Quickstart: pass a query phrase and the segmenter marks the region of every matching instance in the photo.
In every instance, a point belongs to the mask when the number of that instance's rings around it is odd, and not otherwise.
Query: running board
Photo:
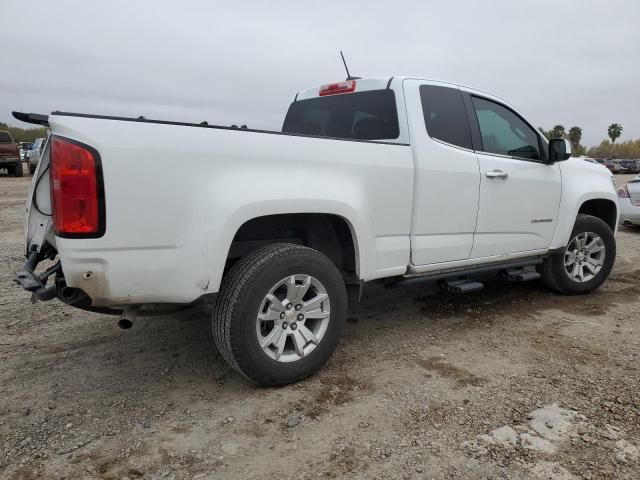
[[[389,278],[385,280],[385,287],[390,288],[401,285],[421,283],[434,283],[440,280],[445,280],[454,281],[476,275],[482,275],[484,274],[522,270],[523,274],[516,277],[524,279],[519,281],[526,281],[525,278],[532,280],[540,277],[536,272],[525,272],[524,267],[532,267],[543,263],[544,259],[539,257],[526,260],[496,263],[461,269],[460,268],[423,274],[415,274]],[[529,273],[537,274],[536,278],[532,277]]]

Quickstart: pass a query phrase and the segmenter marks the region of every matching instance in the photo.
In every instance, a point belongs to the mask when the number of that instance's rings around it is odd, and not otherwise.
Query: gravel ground
[[[360,304],[353,290],[346,334],[336,353],[321,372],[303,383],[279,389],[262,389],[247,383],[225,365],[211,342],[207,307],[169,316],[139,319],[130,331],[119,330],[113,317],[83,312],[54,301],[32,305],[27,294],[11,283],[13,272],[21,265],[22,211],[30,178],[0,177],[0,478],[17,479],[53,478],[146,479],[332,479],[512,478],[521,479],[640,479],[640,231],[623,229],[618,234],[618,259],[612,276],[598,292],[583,297],[564,297],[545,292],[538,283],[519,285],[491,281],[482,292],[454,297],[430,287],[416,286],[385,290],[379,284],[368,287]]]

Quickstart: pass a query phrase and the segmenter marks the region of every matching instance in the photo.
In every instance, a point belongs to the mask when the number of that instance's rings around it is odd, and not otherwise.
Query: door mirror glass
[[[570,158],[572,153],[571,143],[566,139],[552,139],[549,143],[549,157],[550,161],[561,161],[566,160]]]

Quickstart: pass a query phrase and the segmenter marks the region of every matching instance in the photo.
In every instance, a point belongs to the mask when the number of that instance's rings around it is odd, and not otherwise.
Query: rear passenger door
[[[421,265],[468,259],[471,254],[478,209],[480,177],[478,158],[473,150],[469,121],[461,91],[455,87],[417,80],[405,80],[404,88],[415,167],[414,194],[411,239],[411,264]]]

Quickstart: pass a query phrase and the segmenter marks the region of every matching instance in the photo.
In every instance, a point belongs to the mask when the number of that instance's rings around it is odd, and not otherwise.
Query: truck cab
[[[362,96],[362,103],[375,106],[384,101],[381,95],[387,93],[394,103],[354,123],[352,136],[402,144],[410,144],[413,152],[414,179],[408,272],[418,273],[441,269],[442,264],[464,266],[480,262],[546,253],[563,245],[572,225],[562,221],[565,214],[575,218],[579,211],[561,212],[569,203],[575,210],[589,200],[600,200],[597,206],[612,229],[616,228],[616,204],[610,175],[603,175],[601,170],[569,158],[564,163],[550,158],[549,141],[511,105],[499,97],[461,85],[409,77],[393,77],[358,81],[358,90],[342,97],[335,94],[336,103],[355,102],[350,97]],[[323,112],[317,105],[328,104],[316,88],[298,93],[285,120],[284,130],[315,134],[319,122],[315,121]],[[579,174],[581,181],[590,182],[580,199],[563,198],[563,170],[572,175]],[[345,133],[331,128],[330,123],[317,130],[321,135],[335,136]],[[385,112],[396,110],[407,114],[400,116],[396,127],[395,116]],[[565,177],[565,195],[575,193],[567,188],[573,179]],[[358,128],[363,122],[372,128],[358,134]],[[338,117],[341,112],[336,106],[332,114]],[[307,109],[304,118],[299,112]],[[309,107],[299,106],[309,102]],[[561,140],[555,144],[566,144]]]

